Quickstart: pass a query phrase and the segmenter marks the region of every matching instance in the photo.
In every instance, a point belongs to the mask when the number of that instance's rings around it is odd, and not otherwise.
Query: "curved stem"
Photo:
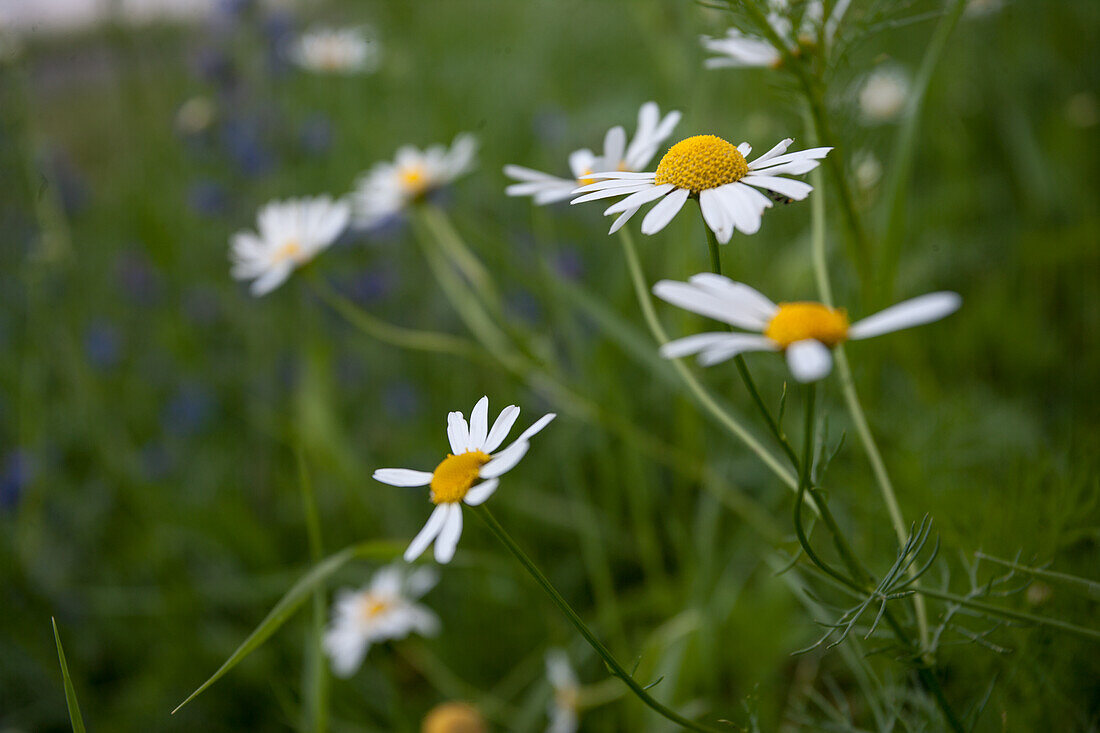
[[[719,733],[720,729],[689,720],[657,700],[648,693],[615,658],[540,570],[508,534],[484,504],[471,508],[542,588],[556,605],[575,627],[597,654],[601,657],[612,674],[624,682],[634,695],[650,708],[667,719],[687,729],[704,733]]]
[[[431,232],[435,240],[493,310],[500,311],[500,297],[494,281],[486,267],[470,249],[451,223],[445,212],[433,204],[423,203],[416,208],[424,224]]]
[[[677,373],[702,407],[707,411],[760,458],[773,473],[793,490],[797,489],[797,478],[731,414],[720,406],[684,363],[682,359],[672,359],[672,364]],[[625,226],[619,233],[634,289],[645,320],[656,341],[662,346],[670,341],[658,319],[649,294],[649,290],[641,267],[633,237]]]

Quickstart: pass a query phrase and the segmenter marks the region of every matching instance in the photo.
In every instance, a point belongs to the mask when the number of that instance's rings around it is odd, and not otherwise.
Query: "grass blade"
[[[365,542],[346,548],[315,565],[281,598],[258,626],[241,644],[217,671],[171,712],[174,714],[218,680],[269,638],[286,622],[311,595],[312,591],[348,562],[354,559],[373,558],[389,561],[403,549],[390,542]]]
[[[59,634],[55,618],[51,617],[53,629],[63,680],[66,702],[72,728],[75,733],[85,733],[86,729],[81,715],[77,698],[71,678]]]

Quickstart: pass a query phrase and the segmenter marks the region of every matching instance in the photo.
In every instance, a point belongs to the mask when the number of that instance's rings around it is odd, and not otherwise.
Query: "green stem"
[[[309,722],[308,729],[314,733],[325,733],[328,728],[328,678],[324,660],[323,639],[326,611],[323,588],[317,587],[312,594],[312,617],[311,621],[309,661],[305,675],[305,699],[306,718]],[[323,555],[321,528],[314,490],[306,462],[304,450],[300,444],[296,450],[300,485],[308,538],[311,562],[315,566],[322,561]]]
[[[956,604],[989,614],[1027,623],[1050,627],[1073,634],[1092,641],[1100,641],[1100,630],[1079,626],[1053,618],[1044,617],[997,606],[947,592],[924,587],[913,586],[912,590],[918,594]]]
[[[681,359],[672,359],[672,364],[677,373],[700,405],[759,457],[764,464],[782,481],[792,489],[797,490],[797,478],[733,416],[719,405]],[[656,341],[662,346],[670,340],[659,321],[652,302],[633,237],[625,226],[619,233],[634,289],[645,320]]]
[[[439,207],[425,202],[417,207],[417,212],[423,223],[428,229],[439,246],[473,286],[475,290],[494,311],[499,312],[501,301],[498,290],[488,270],[467,245],[451,223],[446,214]]]
[[[905,206],[908,196],[907,186],[912,172],[920,114],[933,74],[942,57],[949,39],[967,5],[967,0],[947,0],[948,9],[939,21],[928,44],[906,105],[903,120],[897,134],[893,159],[886,188],[889,205],[881,248],[882,260],[878,269],[877,291],[885,301],[890,299],[897,270],[904,230]]]
[[[634,695],[650,708],[667,719],[687,729],[704,733],[720,733],[720,729],[689,720],[657,700],[648,693],[615,658],[553,585],[503,528],[484,504],[471,509],[490,529],[541,587],[605,663],[612,674],[624,682]]]

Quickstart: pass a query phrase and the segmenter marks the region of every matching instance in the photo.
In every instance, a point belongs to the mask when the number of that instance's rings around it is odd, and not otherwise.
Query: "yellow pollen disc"
[[[591,184],[596,182],[595,179],[585,177],[595,172],[589,169],[586,169],[580,178],[578,178],[578,186],[583,186]]]
[[[848,338],[849,321],[845,309],[833,309],[819,303],[811,302],[779,303],[779,310],[766,327],[764,335],[776,342],[784,349],[798,341],[809,339],[815,339],[832,348]]]
[[[748,174],[748,165],[745,158],[734,145],[715,135],[699,135],[682,140],[671,147],[661,160],[656,170],[655,181],[656,185],[671,184],[697,195],[703,190],[714,188],[740,180]]]
[[[457,502],[462,500],[479,476],[479,469],[490,460],[490,456],[481,451],[470,451],[457,455],[449,455],[436,467],[430,484],[432,501],[436,504]]]
[[[303,254],[301,247],[297,241],[291,240],[280,247],[274,254],[274,260],[277,262],[283,262],[288,260],[297,261],[301,259]]]
[[[368,596],[363,599],[361,609],[361,613],[364,618],[368,620],[372,619],[388,610],[390,604],[386,601],[372,596]]]
[[[484,719],[476,709],[466,703],[448,702],[439,705],[432,709],[422,722],[421,733],[487,733],[488,727]]]
[[[411,194],[418,195],[424,192],[428,184],[427,174],[421,165],[414,165],[403,169],[399,172],[399,178],[402,186]]]

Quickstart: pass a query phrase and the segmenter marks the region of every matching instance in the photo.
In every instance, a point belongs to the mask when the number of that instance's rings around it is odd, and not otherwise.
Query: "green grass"
[[[723,32],[731,16],[684,1],[329,3],[305,20],[374,24],[386,47],[380,73],[351,79],[268,73],[258,16],[225,31],[115,28],[72,39],[35,41],[0,83],[0,461],[18,450],[32,466],[18,502],[0,508],[0,728],[64,731],[70,727],[47,617],[60,619],[89,725],[96,730],[303,730],[311,703],[303,639],[315,622],[302,611],[174,717],[170,711],[222,665],[312,564],[296,451],[305,455],[327,554],[363,541],[405,547],[431,508],[422,496],[371,481],[379,465],[434,467],[445,448],[444,415],[489,394],[493,408],[521,404],[526,424],[544,408],[563,412],[491,501],[493,513],[609,647],[663,701],[711,719],[824,727],[829,708],[847,709],[864,730],[878,725],[870,698],[897,706],[918,725],[930,704],[888,653],[861,658],[880,644],[854,639],[831,651],[791,656],[822,633],[814,621],[836,617],[802,591],[835,603],[842,598],[799,571],[776,576],[775,554],[794,552],[789,491],[696,407],[667,364],[656,359],[619,249],[596,205],[540,209],[503,195],[506,162],[564,174],[569,151],[598,144],[609,125],[633,126],[638,106],[649,98],[685,113],[676,135],[714,132],[763,150],[786,135],[808,140],[794,85],[764,71],[704,71],[697,34]],[[896,288],[898,298],[946,288],[963,293],[964,309],[943,323],[849,346],[855,379],[908,522],[930,513],[944,551],[928,582],[964,593],[975,551],[1096,580],[1100,411],[1098,137],[1066,108],[1100,88],[1091,41],[1100,25],[1094,1],[1009,5],[997,15],[961,21],[930,88],[917,139]],[[508,330],[529,340],[568,387],[601,406],[605,419],[584,421],[529,384],[486,362],[393,348],[361,336],[296,277],[272,295],[256,301],[228,277],[227,241],[269,198],[348,190],[357,174],[403,145],[444,142],[466,129],[480,136],[479,171],[454,186],[446,211],[504,292]],[[586,684],[606,679],[607,671],[496,540],[469,518],[455,561],[425,601],[442,616],[443,635],[377,646],[354,679],[329,681],[329,731],[414,730],[433,703],[458,696],[479,704],[500,731],[544,729],[543,651],[565,645]],[[1001,626],[987,638],[1003,653],[970,643],[943,645],[939,657],[946,695],[962,714],[991,691],[977,730],[1090,730],[1099,715],[1097,645],[1050,630]],[[410,228],[327,251],[311,273],[342,285],[368,272],[387,284],[364,305],[372,315],[408,327],[468,336],[435,282]],[[825,479],[834,513],[876,573],[893,563],[894,534],[842,401],[838,382],[819,389],[831,444],[848,434]],[[770,210],[759,235],[739,236],[724,250],[727,272],[782,300],[814,297],[809,202]],[[860,43],[831,78],[827,96],[845,155],[870,149],[889,167],[895,127],[863,128],[853,114],[851,84],[884,53],[915,70],[934,23],[930,20],[887,30]],[[685,278],[708,267],[701,224],[683,214],[657,237],[637,236],[647,279]],[[1096,594],[1046,579],[1053,592],[1033,606],[1022,593],[990,602],[1095,627]],[[828,241],[836,297],[856,318],[865,315],[832,186],[827,185]],[[218,139],[227,114],[256,123],[274,162],[263,176],[243,174]],[[584,730],[668,730],[636,700],[625,694],[584,714]],[[172,128],[178,106],[196,94],[214,99],[222,118],[209,136],[184,141]],[[763,437],[765,432],[730,365],[694,373]],[[240,77],[230,95],[193,71],[208,48],[228,52]],[[786,372],[781,360],[758,354],[747,359],[769,403],[777,406]],[[321,116],[332,129],[329,149],[311,154],[299,142],[302,126]],[[702,320],[658,303],[658,314],[671,336],[701,330]],[[876,189],[859,198],[875,246],[887,204]],[[359,584],[378,563],[361,560],[336,569],[328,588]],[[221,187],[222,207],[206,215],[188,203],[202,182]],[[95,362],[87,346],[106,328],[117,340],[117,356]],[[583,275],[564,282],[554,267],[563,253],[583,261]],[[792,394],[786,429],[799,436],[800,404]],[[979,583],[1006,571],[983,560]],[[624,435],[625,423],[661,447]],[[833,558],[822,526],[815,544]],[[995,623],[967,619],[976,632]]]

